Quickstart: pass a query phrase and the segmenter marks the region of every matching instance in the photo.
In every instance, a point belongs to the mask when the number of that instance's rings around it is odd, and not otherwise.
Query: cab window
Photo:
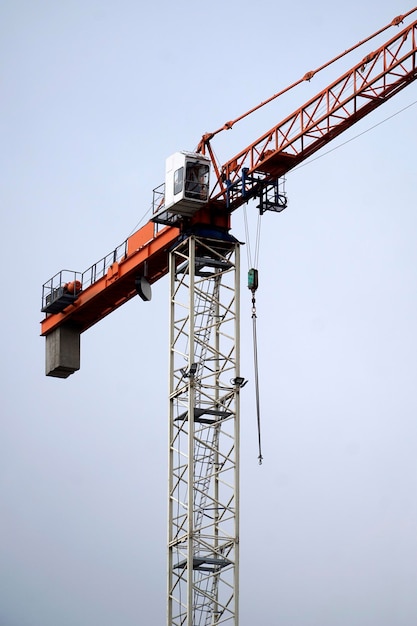
[[[209,166],[207,164],[187,163],[186,167],[185,188],[185,197],[196,200],[205,201],[208,199]]]
[[[184,167],[181,167],[174,172],[174,195],[176,195],[182,192],[183,188],[184,171]]]

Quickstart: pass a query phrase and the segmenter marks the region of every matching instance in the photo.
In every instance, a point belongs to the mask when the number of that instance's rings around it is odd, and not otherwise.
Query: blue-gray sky
[[[149,210],[153,188],[163,181],[165,157],[178,150],[193,150],[203,133],[231,120],[413,7],[385,0],[375,3],[298,2],[176,2],[4,0],[0,8],[1,249],[2,253],[0,499],[0,626],[128,626],[165,624],[167,431],[168,287],[165,279],[155,285],[151,304],[135,299],[82,335],[82,370],[66,380],[44,378],[44,340],[39,337],[41,284],[62,268],[82,271],[124,240]],[[287,176],[288,208],[283,214],[264,216],[259,267],[258,323],[264,465],[257,465],[254,384],[246,386],[242,409],[241,626],[257,623],[285,626],[408,626],[417,621],[417,393],[417,274],[415,190],[416,88],[413,84],[338,140],[339,148]],[[219,158],[223,162],[291,112],[373,48],[372,42],[354,58],[301,87],[218,139]],[[253,381],[250,300],[242,286],[242,372]],[[235,236],[245,239],[241,214],[232,222]],[[242,275],[248,269],[242,254]]]

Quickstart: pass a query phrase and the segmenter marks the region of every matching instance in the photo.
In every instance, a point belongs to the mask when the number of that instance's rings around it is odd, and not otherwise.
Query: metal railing
[[[98,280],[105,276],[109,268],[113,263],[122,261],[127,255],[127,238],[123,243],[118,246],[112,251],[95,263],[82,273],[82,285],[84,289],[95,283]]]
[[[42,311],[48,313],[53,313],[63,309],[62,305],[54,307],[53,303],[59,300],[63,304],[68,304],[74,301],[81,291],[87,288],[106,275],[109,268],[113,263],[122,261],[127,255],[127,238],[123,243],[118,246],[112,251],[106,255],[83,272],[79,272],[71,270],[61,270],[42,285]]]

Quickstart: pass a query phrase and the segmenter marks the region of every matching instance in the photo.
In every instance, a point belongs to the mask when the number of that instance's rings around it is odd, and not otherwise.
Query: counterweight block
[[[51,377],[66,378],[76,371],[80,369],[80,331],[72,326],[68,326],[63,325],[54,330],[46,336],[46,375]]]

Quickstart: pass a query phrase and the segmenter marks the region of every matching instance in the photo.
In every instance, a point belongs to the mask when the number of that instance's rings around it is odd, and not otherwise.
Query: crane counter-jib
[[[142,295],[144,300],[151,299],[141,292],[141,278],[150,285],[168,273],[168,252],[185,230],[205,229],[206,233],[227,233],[230,228],[230,211],[226,210],[225,202],[203,201],[196,203],[195,213],[186,217],[174,214],[170,215],[174,221],[162,227],[154,219],[128,237],[124,243],[83,273],[62,270],[43,285],[42,310],[47,316],[41,321],[41,335],[46,336],[62,325],[71,325],[81,333],[96,323],[137,294]]]
[[[146,274],[147,281],[151,284],[167,273],[167,249],[178,239],[179,232],[177,228],[166,227],[154,234],[155,224],[149,222],[127,239],[125,247],[126,253],[124,257],[111,263],[102,276],[85,287],[80,283],[79,293],[73,294],[73,301],[68,303],[64,299],[61,306],[62,310],[55,310],[60,308],[59,298],[54,312],[48,313],[48,306],[43,307],[47,316],[41,321],[41,335],[46,336],[55,329],[63,325],[70,325],[82,332],[137,294],[137,279]],[[64,293],[68,288],[68,284],[56,286]]]

